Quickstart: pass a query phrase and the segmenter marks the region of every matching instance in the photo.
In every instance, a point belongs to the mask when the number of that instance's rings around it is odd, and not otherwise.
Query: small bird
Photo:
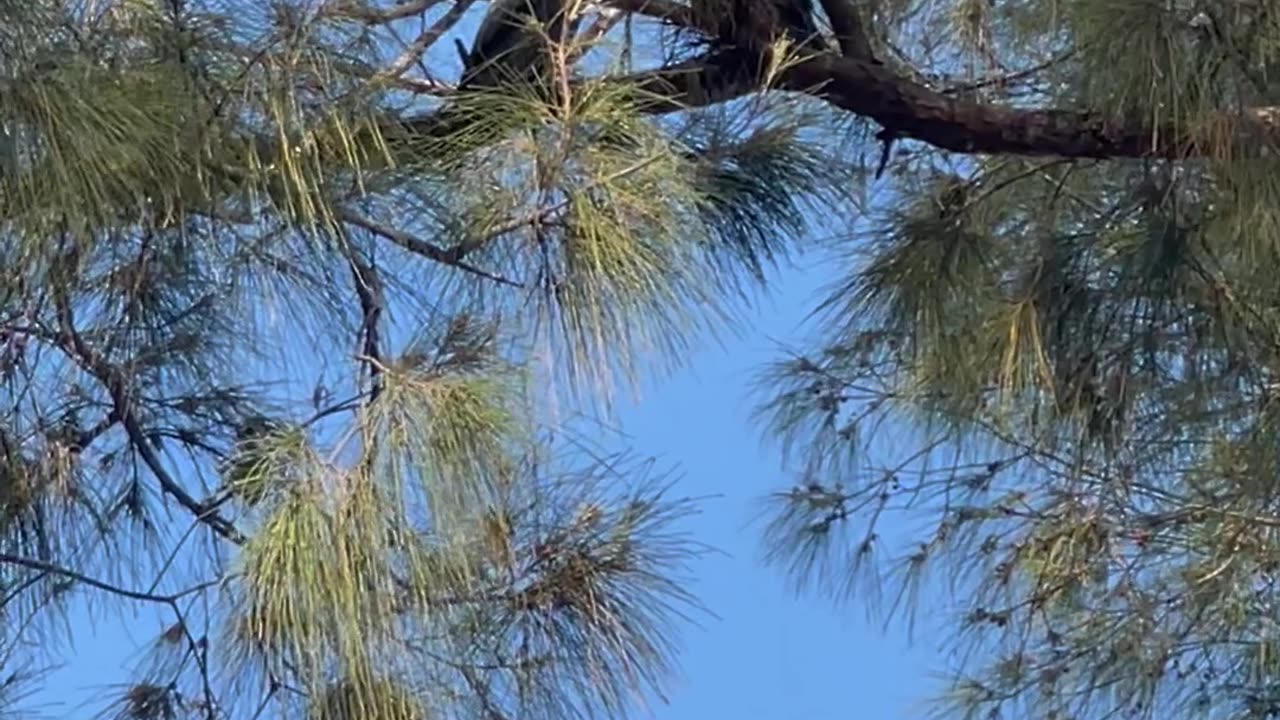
[[[574,35],[579,18],[568,18],[564,0],[495,0],[490,5],[468,52],[463,53],[464,67],[459,89],[493,88],[505,83],[535,80],[547,77],[550,69],[550,51],[552,43],[564,43]]]
[[[814,10],[812,0],[772,0],[771,4],[779,26],[787,37],[798,46],[818,50],[826,50],[825,43],[814,18]]]
[[[313,409],[318,412],[324,408],[332,396],[325,384],[323,378],[319,378],[313,390],[312,397],[312,401]]]
[[[825,42],[819,32],[814,16],[813,0],[694,0],[692,6],[695,16],[700,17],[700,24],[717,27],[717,41],[722,45],[758,53],[777,38],[784,37],[795,46],[821,51],[826,49]]]

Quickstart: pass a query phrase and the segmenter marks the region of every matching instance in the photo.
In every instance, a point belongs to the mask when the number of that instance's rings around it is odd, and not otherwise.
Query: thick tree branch
[[[1243,143],[1280,142],[1280,108],[1258,108],[1235,117],[1224,114],[1216,138],[1196,137],[1172,127],[1159,127],[1131,119],[1109,118],[1095,112],[1059,109],[1021,109],[954,98],[897,74],[876,59],[864,24],[849,0],[820,0],[838,38],[843,57],[828,53],[808,58],[785,73],[785,89],[821,97],[833,105],[880,123],[886,137],[915,139],[945,150],[963,153],[989,153],[1086,158],[1157,157],[1177,158],[1203,154],[1221,144],[1223,127],[1234,130],[1225,136]],[[632,83],[648,98],[644,108],[655,115],[722,102],[762,89],[742,59],[716,54],[618,80]],[[665,0],[607,0],[616,9],[661,18],[671,23],[697,29],[693,12]]]
[[[1103,159],[1149,157],[1177,158],[1206,154],[1224,138],[1220,127],[1214,144],[1208,133],[1197,137],[1171,127],[1155,127],[1139,121],[1109,118],[1095,112],[1060,109],[1021,109],[952,97],[897,74],[874,60],[823,54],[801,61],[783,72],[783,89],[822,98],[830,104],[879,123],[891,136],[921,141],[941,149],[958,152]],[[725,102],[763,89],[755,65],[738,53],[721,51],[658,69],[640,72],[612,79],[635,89],[641,110],[651,114],[664,114]],[[1236,117],[1223,116],[1223,127],[1234,127],[1230,137],[1243,144],[1280,141],[1280,108],[1258,108]],[[429,134],[438,121],[432,116],[411,119],[401,126],[413,134]]]
[[[851,0],[820,0],[840,43],[841,54],[819,54],[793,65],[784,73],[782,89],[817,96],[835,106],[881,124],[884,139],[913,139],[952,152],[1105,159],[1147,157],[1179,158],[1206,154],[1228,143],[1252,148],[1280,141],[1280,108],[1263,108],[1234,115],[1225,112],[1212,129],[1193,134],[1187,129],[1073,109],[1018,108],[952,97],[899,74],[877,61],[864,23]],[[644,112],[662,114],[725,102],[763,89],[757,68],[766,63],[741,53],[719,51],[667,67],[612,79],[635,88]],[[689,7],[669,0],[603,0],[607,7],[707,33]],[[412,118],[398,125],[412,136],[438,136],[449,132],[448,112]],[[379,11],[375,21],[393,13],[414,14],[435,1],[408,3],[393,10]]]
[[[896,73],[872,57],[860,57],[862,42],[845,43],[845,56],[829,53],[813,55],[784,69],[779,89],[818,97],[836,107],[877,122],[884,128],[882,137],[915,140],[952,152],[1098,159],[1152,157],[1179,158],[1211,153],[1229,143],[1245,149],[1280,143],[1280,108],[1266,107],[1232,115],[1224,112],[1219,121],[1197,134],[1172,126],[1154,126],[1139,119],[1108,117],[1098,112],[1052,108],[1018,108],[954,97]],[[759,68],[769,65],[743,51],[719,50],[672,65],[607,79],[632,89],[642,113],[664,114],[726,102],[764,89]],[[451,112],[447,104],[444,110],[385,122],[378,131],[392,143],[457,134],[460,122],[471,124],[465,113]],[[395,238],[380,227],[375,232],[422,255],[450,264],[459,264],[449,251],[398,233]],[[666,0],[610,0],[609,6],[634,12],[651,11],[656,6],[681,18],[684,9],[660,5]],[[259,158],[274,156],[274,138],[255,138]],[[845,36],[853,27],[847,17],[840,21]],[[371,229],[366,221],[352,223]]]
[[[1177,158],[1203,154],[1211,150],[1210,140],[1168,127],[1156,127],[1132,120],[1112,119],[1087,111],[1055,109],[1020,109],[953,98],[900,76],[885,66],[864,60],[828,55],[809,58],[784,73],[787,89],[815,95],[840,108],[875,121],[897,137],[915,139],[945,150],[963,153],[983,153],[1086,158],[1157,157]],[[1233,119],[1224,115],[1223,123],[1235,123],[1234,139],[1243,142],[1280,140],[1280,108],[1260,108]]]

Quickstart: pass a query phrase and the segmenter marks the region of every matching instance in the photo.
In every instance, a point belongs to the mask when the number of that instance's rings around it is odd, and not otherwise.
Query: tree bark
[[[951,97],[898,74],[878,62],[852,8],[840,13],[841,0],[823,0],[823,5],[840,35],[842,54],[828,53],[812,56],[783,73],[783,89],[819,97],[837,107],[873,120],[885,128],[882,136],[917,140],[952,152],[1103,159],[1153,157],[1173,159],[1207,154],[1232,145],[1248,154],[1258,154],[1263,147],[1280,147],[1280,107],[1263,107],[1222,114],[1200,130],[1156,125],[1139,119],[1112,117],[1088,110],[1015,108]],[[678,68],[639,74],[626,79],[640,83],[649,93],[666,91],[667,101],[649,105],[651,112],[665,112],[723,101],[762,90],[746,73],[731,74],[713,55],[700,72],[687,61]],[[615,8],[652,16],[705,33],[688,13],[664,0],[607,0]]]
[[[1227,142],[1258,150],[1265,145],[1275,145],[1280,138],[1280,108],[1255,108],[1234,116],[1224,113],[1215,123],[1215,130],[1163,127],[1129,119],[1109,118],[1094,112],[1059,109],[1020,109],[953,98],[897,75],[885,66],[862,59],[830,55],[810,58],[785,74],[789,89],[819,96],[835,106],[876,121],[892,136],[917,140],[953,152],[1104,159],[1149,157],[1178,158],[1203,155]]]

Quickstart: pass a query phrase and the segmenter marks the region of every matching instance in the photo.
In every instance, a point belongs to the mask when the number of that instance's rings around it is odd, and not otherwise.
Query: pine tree
[[[860,18],[878,65],[828,59],[803,77],[830,77],[829,102],[879,122],[886,178],[864,233],[840,243],[847,270],[821,306],[818,339],[762,372],[762,419],[785,443],[799,478],[793,488],[776,494],[765,547],[796,583],[842,600],[875,601],[885,614],[963,608],[950,625],[963,661],[937,707],[941,715],[986,718],[1267,718],[1280,714],[1275,618],[1279,455],[1276,384],[1277,148],[1280,114],[1280,7],[1258,2],[993,2],[865,3]],[[902,512],[928,530],[908,538],[885,536],[884,518]]]
[[[1271,159],[1279,132],[1280,21],[1267,2],[821,0],[494,1],[441,0],[56,0],[0,4],[0,394],[0,567],[6,704],[40,681],[26,671],[67,650],[61,622],[87,606],[104,618],[145,607],[164,623],[144,666],[104,711],[119,718],[617,718],[663,691],[685,622],[701,610],[680,575],[702,549],[686,520],[696,509],[648,460],[592,441],[617,389],[679,364],[700,338],[736,329],[773,268],[804,250],[833,253],[849,270],[826,304],[818,347],[767,369],[763,416],[802,474],[765,530],[770,548],[795,579],[861,602],[880,586],[878,519],[898,508],[935,517],[935,529],[906,548],[890,610],[933,596],[939,572],[974,598],[959,629],[982,649],[940,708],[1000,717],[1263,716],[1276,711],[1270,579],[1274,575],[1272,478],[1280,467],[1271,380],[1277,195]]]

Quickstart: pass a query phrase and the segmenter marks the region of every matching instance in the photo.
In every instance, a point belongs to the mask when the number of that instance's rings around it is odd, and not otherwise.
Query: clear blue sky
[[[700,536],[727,554],[710,556],[699,563],[697,593],[720,618],[689,634],[684,675],[671,696],[671,704],[654,712],[657,720],[704,720],[723,717],[750,720],[891,720],[918,716],[916,705],[936,688],[923,689],[942,660],[924,622],[910,645],[901,624],[883,632],[856,603],[840,610],[819,598],[796,598],[779,573],[759,562],[759,528],[747,523],[755,514],[759,497],[788,483],[775,448],[761,445],[759,427],[749,419],[752,376],[764,363],[780,357],[776,342],[801,341],[801,323],[815,304],[815,294],[829,277],[812,270],[799,269],[784,273],[772,300],[758,313],[757,326],[744,337],[698,353],[687,370],[648,392],[640,404],[623,411],[623,427],[640,450],[678,463],[682,471],[680,489],[692,495],[719,493],[721,497],[709,502],[699,524]]]

